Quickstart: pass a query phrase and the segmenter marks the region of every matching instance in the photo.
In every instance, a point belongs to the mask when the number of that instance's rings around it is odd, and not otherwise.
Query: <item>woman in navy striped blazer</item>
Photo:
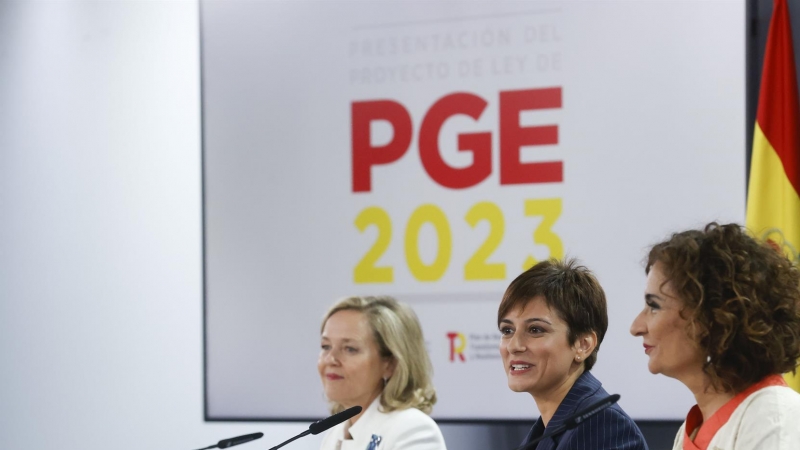
[[[605,294],[594,275],[574,260],[563,261],[549,260],[537,264],[520,275],[507,288],[498,310],[498,325],[502,335],[500,350],[510,390],[531,393],[541,415],[522,444],[527,444],[562,425],[568,417],[608,395],[597,378],[590,373],[608,325]],[[616,449],[635,450],[648,449],[638,425],[617,405],[613,405],[579,424],[576,428],[544,439],[529,448],[538,450],[563,449]]]

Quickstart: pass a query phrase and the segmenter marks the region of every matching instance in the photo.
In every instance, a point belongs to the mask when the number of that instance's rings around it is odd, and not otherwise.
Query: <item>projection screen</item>
[[[745,2],[603,1],[586,2],[202,1],[206,420],[309,420],[328,412],[316,367],[321,317],[335,300],[352,295],[391,295],[413,306],[423,326],[439,400],[432,416],[442,420],[532,420],[537,413],[529,396],[509,391],[498,351],[497,307],[507,284],[525,268],[548,257],[575,257],[595,272],[607,292],[610,324],[593,372],[609,392],[621,394],[621,405],[636,419],[681,419],[694,400],[678,381],[650,374],[640,340],[628,334],[630,323],[643,306],[644,272],[642,262],[648,246],[675,231],[713,221],[743,221],[745,192]]]

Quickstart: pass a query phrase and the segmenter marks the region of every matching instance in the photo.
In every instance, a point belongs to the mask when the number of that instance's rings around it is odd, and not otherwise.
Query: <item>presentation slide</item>
[[[210,420],[308,420],[328,413],[317,368],[321,319],[333,302],[350,295],[391,295],[411,305],[419,316],[434,369],[438,400],[432,415],[439,420],[532,420],[539,415],[530,396],[509,391],[498,348],[497,308],[507,284],[528,267],[549,257],[575,257],[596,273],[607,294],[610,322],[593,372],[634,419],[681,420],[694,400],[678,381],[649,373],[641,339],[629,335],[630,323],[644,306],[644,259],[650,246],[673,232],[714,221],[743,223],[745,199],[745,2],[604,1],[558,2],[239,1],[201,2],[202,42],[206,418]]]

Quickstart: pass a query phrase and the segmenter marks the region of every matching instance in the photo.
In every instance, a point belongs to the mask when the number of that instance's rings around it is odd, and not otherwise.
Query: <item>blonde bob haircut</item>
[[[410,307],[388,296],[374,297],[373,296],[345,298],[334,305],[326,314],[322,322],[321,333],[329,317],[337,312],[345,310],[359,311],[364,314],[372,330],[382,358],[394,359],[396,366],[392,376],[387,382],[380,396],[380,403],[382,412],[415,408],[429,415],[437,399],[432,382],[432,366],[424,343],[422,331],[417,316]],[[330,410],[334,414],[344,410],[344,406],[335,402],[330,402]]]

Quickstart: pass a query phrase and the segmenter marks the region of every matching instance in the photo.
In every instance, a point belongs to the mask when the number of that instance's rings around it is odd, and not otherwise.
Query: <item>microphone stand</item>
[[[300,438],[311,434],[316,435],[329,429],[359,414],[362,410],[362,406],[354,406],[331,416],[311,424],[307,430],[288,440],[268,450],[276,450]]]
[[[305,431],[291,438],[276,446],[269,449],[270,450],[276,450],[298,439],[307,435],[311,434],[311,430],[305,430]]]

